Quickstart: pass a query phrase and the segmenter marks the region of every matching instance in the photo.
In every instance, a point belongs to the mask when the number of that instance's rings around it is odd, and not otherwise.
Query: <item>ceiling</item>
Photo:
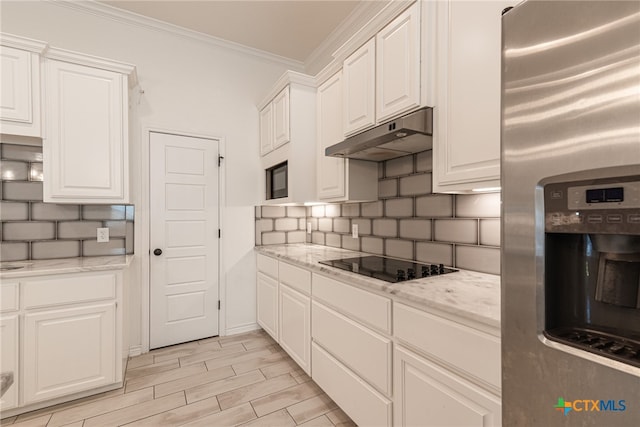
[[[109,0],[101,3],[202,33],[304,63],[329,35],[360,5],[372,2],[368,0],[291,0],[285,1],[261,0]]]

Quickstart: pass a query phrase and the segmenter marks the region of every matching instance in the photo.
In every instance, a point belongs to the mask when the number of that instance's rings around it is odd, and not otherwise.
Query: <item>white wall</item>
[[[226,140],[226,200],[223,210],[223,240],[224,272],[226,276],[226,330],[237,330],[255,325],[254,206],[260,202],[260,165],[258,153],[258,115],[255,107],[286,68],[284,64],[158,30],[133,25],[52,2],[2,1],[0,24],[3,32],[45,41],[52,46],[130,63],[136,65],[140,84],[145,92],[136,108],[139,119],[133,122],[131,145],[133,168],[133,197],[136,204],[136,255],[140,257],[131,290],[133,309],[130,335],[134,346],[141,344],[140,316],[135,312],[142,312],[141,289],[141,270],[145,264],[144,244],[138,237],[141,229],[149,227],[144,219],[148,212],[141,203],[141,164],[142,126],[155,126],[200,134],[222,137]]]

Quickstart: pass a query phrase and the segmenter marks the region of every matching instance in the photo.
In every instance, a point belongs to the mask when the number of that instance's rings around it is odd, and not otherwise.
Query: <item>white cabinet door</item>
[[[275,97],[272,103],[273,107],[273,147],[274,149],[290,141],[290,107],[289,109],[290,93],[289,86],[287,86]]]
[[[317,113],[318,139],[317,143],[318,149],[317,157],[318,177],[318,198],[321,200],[345,197],[345,165],[346,159],[325,156],[325,148],[340,142],[344,139],[343,122],[343,108],[342,72],[339,72],[317,88]]]
[[[257,273],[257,322],[265,331],[271,335],[274,340],[279,341],[278,334],[278,281],[261,273]]]
[[[273,112],[272,103],[269,103],[266,107],[261,110],[259,115],[260,137],[260,154],[264,155],[273,150]]]
[[[416,3],[396,18],[376,35],[376,121],[379,123],[410,109],[420,105],[420,1]]]
[[[437,79],[434,142],[434,192],[453,191],[468,191],[473,189],[499,186],[500,172],[500,137],[501,13],[504,8],[515,5],[515,0],[494,1],[455,1],[437,2],[437,60],[438,68]]]
[[[396,346],[394,367],[394,426],[408,426],[434,427],[453,426],[467,427],[500,426],[501,408],[500,398],[468,383],[448,371],[400,346]]]
[[[116,382],[117,351],[116,340],[116,302],[105,303],[73,308],[66,308],[24,314],[24,379],[24,405],[87,390]]]
[[[1,45],[0,50],[1,67],[0,72],[1,81],[0,92],[0,110],[1,132],[7,134],[36,137],[41,137],[40,100],[40,62],[39,55],[32,52]]]
[[[44,142],[44,201],[59,203],[123,203],[128,201],[128,93],[127,76],[116,72],[50,59],[46,59],[47,115],[47,137]]]
[[[18,405],[19,376],[19,320],[18,314],[9,316],[3,316],[0,320],[0,373],[5,374],[13,374],[13,383],[0,399],[0,410],[6,410],[14,407]]]
[[[309,297],[302,294],[281,283],[279,287],[279,344],[307,374],[311,374],[310,356],[311,346],[311,302]]]
[[[375,124],[375,38],[373,38],[357,50],[344,61],[343,66],[343,78],[344,82],[343,91],[343,112],[344,124],[343,128],[346,135],[350,135],[369,127]]]

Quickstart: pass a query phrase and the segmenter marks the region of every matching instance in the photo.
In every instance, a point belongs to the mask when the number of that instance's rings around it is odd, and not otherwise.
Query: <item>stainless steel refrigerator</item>
[[[502,79],[502,354],[503,373],[502,406],[504,426],[640,426],[640,1],[525,1],[503,14]]]

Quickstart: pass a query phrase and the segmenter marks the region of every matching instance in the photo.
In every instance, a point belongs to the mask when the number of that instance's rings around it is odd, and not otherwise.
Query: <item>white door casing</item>
[[[219,295],[219,234],[218,166],[219,140],[151,132],[150,138],[150,349],[217,335],[219,331],[218,303]],[[157,256],[153,254],[157,248],[163,252]]]

